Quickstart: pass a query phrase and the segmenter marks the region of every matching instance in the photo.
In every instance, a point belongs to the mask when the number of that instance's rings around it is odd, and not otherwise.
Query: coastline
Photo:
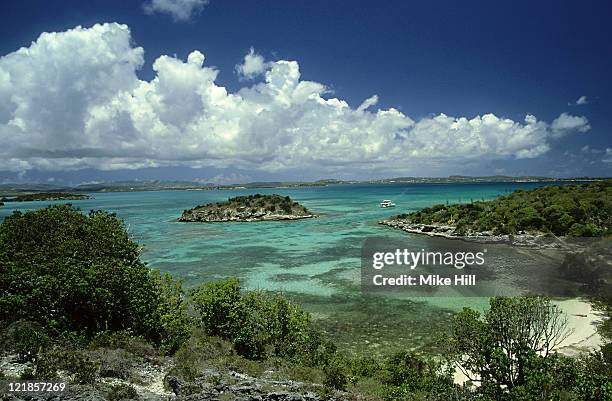
[[[289,221],[307,219],[320,217],[318,215],[310,214],[308,215],[299,216],[297,215],[266,215],[259,217],[251,217],[247,218],[235,217],[230,217],[222,219],[215,219],[201,220],[195,219],[193,220],[184,218],[184,216],[178,218],[174,221],[185,223],[230,223],[251,222],[274,221]]]
[[[451,225],[427,224],[410,223],[398,220],[382,220],[377,223],[393,228],[401,230],[407,233],[425,235],[432,237],[438,237],[452,240],[456,240],[486,244],[503,244],[521,247],[539,249],[549,249],[568,250],[577,248],[577,244],[569,244],[561,239],[544,233],[532,234],[525,233],[513,235],[495,235],[491,232],[480,232],[473,235],[461,235],[455,234],[456,227]]]
[[[599,349],[603,343],[603,339],[597,329],[597,325],[604,320],[604,313],[594,308],[591,302],[586,299],[579,298],[564,300],[554,302],[567,315],[568,321],[568,325],[572,332],[555,350],[566,356],[576,356],[582,352],[590,352]]]

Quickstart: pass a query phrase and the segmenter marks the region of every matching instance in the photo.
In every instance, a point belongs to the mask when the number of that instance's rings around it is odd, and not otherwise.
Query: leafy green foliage
[[[57,205],[26,213],[16,212],[4,220],[0,226],[0,320],[9,321],[27,319],[40,323],[51,333],[78,332],[90,337],[103,330],[115,331],[128,329],[165,347],[170,351],[177,348],[179,342],[188,334],[180,286],[169,277],[151,271],[139,258],[139,247],[129,237],[122,223],[115,215],[95,210],[86,215],[68,205]]]
[[[105,331],[97,333],[94,338],[89,341],[89,347],[93,349],[101,348],[114,349],[121,349],[135,355],[148,358],[153,357],[158,355],[158,349],[148,342],[144,337],[135,335],[129,328],[128,330],[118,331]]]
[[[136,390],[133,386],[126,384],[119,384],[111,386],[111,389],[107,395],[108,401],[132,400],[136,400],[139,398]]]
[[[342,361],[339,357],[335,357],[330,360],[323,368],[324,375],[324,380],[323,384],[327,387],[334,389],[341,390],[345,390],[349,380],[348,376],[346,372],[346,362]]]
[[[70,374],[72,383],[83,384],[89,384],[94,383],[98,372],[98,363],[90,358],[84,351],[65,349],[58,347],[55,347],[45,350],[39,354],[35,362],[34,376],[38,379],[57,379],[59,370]]]
[[[397,216],[396,218],[412,223],[453,225],[457,227],[457,232],[466,235],[477,232],[490,231],[496,234],[515,234],[523,232],[551,232],[557,235],[566,235],[590,237],[610,234],[612,230],[612,180],[587,184],[547,186],[528,191],[518,190],[507,196],[503,196],[491,201],[479,201],[468,204],[446,205],[435,205],[417,212]]]
[[[535,400],[608,400],[611,394],[610,361],[606,359],[604,352],[594,354],[581,361],[551,352],[566,336],[566,322],[560,311],[546,299],[537,297],[515,298],[500,297],[491,299],[489,310],[481,317],[479,313],[467,308],[455,316],[452,333],[445,341],[450,361],[460,366],[467,376],[481,384],[475,393],[487,399],[520,401]]]
[[[49,345],[50,339],[42,326],[38,323],[24,320],[19,320],[10,324],[2,333],[1,340],[2,350],[16,352],[20,361],[30,361],[34,359],[43,348]]]
[[[253,359],[263,359],[270,355],[283,357],[313,365],[321,364],[327,357],[327,353],[333,352],[330,345],[324,340],[321,332],[312,324],[310,315],[299,307],[292,304],[282,297],[259,292],[241,293],[239,281],[234,278],[208,283],[194,290],[191,297],[195,309],[199,314],[203,328],[209,335],[221,337],[232,342],[238,354]]]
[[[520,298],[498,297],[490,300],[490,308],[481,321],[479,313],[467,308],[455,316],[452,335],[448,342],[449,352],[456,354],[458,363],[466,371],[484,381],[490,381],[497,385],[511,388],[525,383],[525,372],[530,361],[541,356],[545,358],[569,333],[566,318],[548,299],[533,297]]]

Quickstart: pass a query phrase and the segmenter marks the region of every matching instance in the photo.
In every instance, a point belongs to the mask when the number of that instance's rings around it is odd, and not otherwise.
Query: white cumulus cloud
[[[256,53],[255,52],[253,47],[251,47],[248,53],[244,56],[244,60],[242,64],[239,64],[235,66],[236,71],[241,78],[248,79],[252,79],[262,74],[267,70],[271,63],[266,63],[264,57]]]
[[[586,117],[578,116],[574,116],[567,113],[563,113],[555,119],[554,119],[551,125],[552,132],[552,136],[558,138],[566,135],[573,132],[587,132],[591,128],[589,123]]]
[[[219,71],[208,66],[204,53],[194,49],[185,60],[163,55],[153,62],[155,77],[149,81],[139,79],[135,73],[143,64],[143,49],[132,45],[130,31],[126,25],[108,23],[86,28],[78,27],[61,33],[44,33],[32,44],[0,58],[0,170],[21,171],[32,169],[51,170],[87,168],[108,169],[182,165],[196,167],[233,167],[271,172],[294,169],[306,169],[328,173],[369,171],[406,172],[413,165],[473,162],[488,160],[536,157],[548,151],[552,140],[576,131],[583,132],[590,128],[586,118],[563,113],[550,124],[528,114],[521,122],[487,113],[473,117],[456,117],[443,114],[415,120],[395,108],[377,109],[378,96],[373,95],[354,108],[346,101],[333,96],[325,84],[302,79],[297,61],[282,60],[267,62],[251,49],[237,71],[245,77],[261,75],[264,79],[232,93],[215,82]]]
[[[149,0],[143,3],[143,8],[146,14],[162,13],[170,15],[174,21],[187,21],[197,15],[203,10],[205,6],[209,4],[209,0]]]

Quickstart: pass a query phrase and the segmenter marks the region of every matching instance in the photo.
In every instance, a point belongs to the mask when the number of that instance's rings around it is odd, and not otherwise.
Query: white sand
[[[558,301],[554,302],[566,313],[568,320],[568,325],[573,332],[555,349],[560,353],[569,356],[576,356],[583,352],[588,352],[598,350],[602,344],[602,339],[600,335],[597,331],[597,324],[602,321],[604,317],[602,312],[596,310],[592,307],[591,303],[583,299],[569,299],[571,300]]]

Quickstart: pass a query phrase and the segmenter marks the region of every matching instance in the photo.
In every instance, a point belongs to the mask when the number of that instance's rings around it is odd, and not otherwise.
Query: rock
[[[83,401],[102,401],[106,400],[106,397],[105,397],[98,392],[94,391],[91,391],[90,393],[83,395],[78,396],[80,397],[74,398],[74,400]]]
[[[543,249],[558,248],[562,248],[567,246],[559,241],[552,239],[543,233],[510,235],[494,235],[489,231],[461,233],[456,233],[456,227],[451,225],[429,224],[431,225],[412,223],[400,220],[383,220],[378,223],[410,233],[420,234],[451,239],[455,239],[486,244],[509,244],[514,246]]]
[[[227,390],[233,393],[251,393],[255,391],[256,389],[255,387],[246,385],[230,385]]]
[[[288,400],[290,394],[287,392],[272,392],[267,395],[267,399],[274,401],[277,400]]]
[[[184,398],[181,398],[181,400],[190,401],[211,400],[218,400],[215,394],[208,392],[204,391],[204,392],[192,394]]]
[[[173,376],[167,377],[167,381],[168,385],[174,394],[178,395],[180,392],[181,387],[183,386],[183,382],[179,379]]]

